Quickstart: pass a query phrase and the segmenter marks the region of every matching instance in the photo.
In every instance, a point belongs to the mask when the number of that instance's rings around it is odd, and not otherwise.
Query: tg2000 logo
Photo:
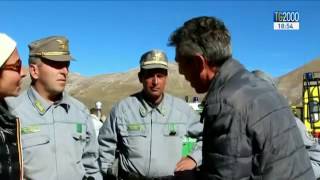
[[[273,23],[274,21],[274,30],[299,30],[299,25],[300,15],[298,11],[275,11],[274,14]]]

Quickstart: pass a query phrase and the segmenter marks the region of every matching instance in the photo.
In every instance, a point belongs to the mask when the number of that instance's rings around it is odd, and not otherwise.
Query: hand
[[[187,156],[187,157],[180,158],[182,159],[176,164],[176,168],[175,171],[180,171],[191,170],[195,168],[196,166],[196,162],[191,158]]]

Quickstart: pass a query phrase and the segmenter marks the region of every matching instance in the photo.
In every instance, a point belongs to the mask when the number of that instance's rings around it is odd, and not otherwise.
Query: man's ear
[[[193,59],[195,64],[194,63],[195,67],[193,68],[195,68],[200,72],[205,68],[208,66],[208,62],[207,59],[205,59],[203,55],[197,54],[194,56],[193,55]]]
[[[197,66],[194,68],[198,68],[199,72],[204,72],[209,79],[211,79],[215,77],[219,69],[219,67],[218,66],[214,66],[210,65],[208,60],[202,55],[198,55],[197,53],[197,55],[193,57],[196,58],[196,61],[194,62],[198,63],[194,65]]]
[[[39,69],[37,65],[35,64],[30,64],[29,66],[29,70],[30,76],[34,79],[38,79],[39,77]]]

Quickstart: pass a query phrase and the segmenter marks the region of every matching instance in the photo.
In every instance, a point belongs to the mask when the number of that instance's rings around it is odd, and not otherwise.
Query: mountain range
[[[95,106],[95,102],[101,101],[103,105],[103,113],[108,114],[113,104],[125,97],[141,90],[142,86],[138,79],[138,68],[125,72],[109,74],[104,74],[91,77],[86,77],[76,73],[69,73],[68,82],[65,90],[70,94],[84,103],[89,109]],[[287,97],[290,104],[297,105],[301,104],[302,96],[302,81],[303,73],[308,72],[320,72],[320,59],[316,59],[304,65],[295,69],[292,71],[282,76],[277,77],[278,89],[285,97]],[[170,93],[183,99],[187,96],[191,99],[196,96],[200,99],[204,98],[204,94],[198,94],[191,88],[189,83],[185,80],[183,76],[178,73],[178,68],[176,63],[169,63],[169,73],[167,83],[166,92]],[[28,77],[23,80],[23,89],[25,89],[30,82],[30,78]]]

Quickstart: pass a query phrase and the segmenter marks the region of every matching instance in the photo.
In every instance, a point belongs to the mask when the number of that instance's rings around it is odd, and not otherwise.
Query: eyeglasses
[[[20,58],[16,63],[12,64],[8,64],[3,66],[1,69],[4,70],[8,70],[15,71],[19,73],[20,73],[22,66],[22,62]]]

